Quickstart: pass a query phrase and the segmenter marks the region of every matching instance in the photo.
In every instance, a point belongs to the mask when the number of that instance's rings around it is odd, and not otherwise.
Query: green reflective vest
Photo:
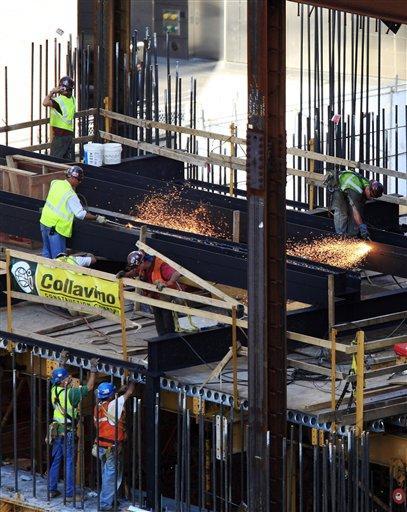
[[[78,409],[72,406],[69,396],[69,392],[70,388],[68,388],[66,394],[64,387],[56,386],[51,387],[51,402],[54,409],[53,420],[58,423],[63,424],[65,423],[65,414],[67,419],[67,424],[70,424],[72,419],[76,419],[78,414]],[[67,405],[65,402],[65,394],[67,399]]]
[[[339,184],[340,190],[345,191],[349,189],[361,194],[362,194],[364,190],[369,184],[369,180],[352,171],[346,171],[339,174]]]
[[[74,117],[76,108],[75,105],[75,98],[72,96],[69,98],[63,95],[60,95],[52,99],[57,102],[61,110],[62,114],[55,109],[51,107],[50,114],[50,125],[54,127],[60,128],[65,130],[73,132],[74,130]]]
[[[49,228],[54,227],[57,233],[68,238],[72,236],[72,228],[74,219],[74,215],[68,208],[68,200],[75,195],[75,193],[70,183],[66,180],[53,180],[40,218],[40,223]]]
[[[71,256],[61,256],[57,258],[57,259],[63,262],[68,263],[72,265],[77,265],[75,258]]]

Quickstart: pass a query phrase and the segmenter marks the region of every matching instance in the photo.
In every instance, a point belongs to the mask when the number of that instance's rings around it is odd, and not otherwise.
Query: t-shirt
[[[114,398],[109,404],[107,409],[108,415],[108,420],[109,424],[113,426],[115,425],[116,411],[116,401]],[[117,403],[118,408],[117,413],[117,417],[119,421],[123,412],[125,401],[124,395],[118,396]]]

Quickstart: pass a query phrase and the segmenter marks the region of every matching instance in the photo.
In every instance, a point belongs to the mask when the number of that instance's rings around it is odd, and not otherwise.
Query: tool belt
[[[105,449],[105,453],[102,457],[102,459],[106,460],[109,456],[112,450],[116,449],[117,447],[117,452],[120,453],[122,444],[122,442],[118,442],[116,445],[115,442],[110,439],[99,437],[98,440],[99,441],[112,443],[108,447],[102,446],[99,445],[99,448],[101,448]],[[92,456],[98,458],[98,443],[94,443],[92,447]]]

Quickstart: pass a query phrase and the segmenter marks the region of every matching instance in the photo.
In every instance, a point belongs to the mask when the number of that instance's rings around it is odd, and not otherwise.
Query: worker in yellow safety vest
[[[98,361],[97,357],[90,360],[90,375],[86,384],[78,387],[72,386],[72,378],[64,366],[52,370],[51,381],[52,386],[50,396],[51,404],[54,410],[52,423],[49,426],[49,432],[46,441],[52,445],[52,459],[49,474],[49,483],[50,497],[53,498],[60,496],[61,492],[57,490],[61,463],[64,458],[65,466],[65,484],[64,488],[66,501],[71,502],[78,498],[75,495],[74,489],[75,473],[75,449],[76,421],[78,417],[78,408],[81,401],[94,389]]]
[[[73,137],[74,139],[74,119],[76,110],[75,97],[73,96],[74,82],[70,76],[65,76],[60,79],[58,87],[53,88],[43,100],[43,106],[50,108],[50,122],[52,139],[50,155],[55,157],[67,159],[71,161],[75,160]]]
[[[77,166],[71,166],[65,172],[66,179],[52,181],[40,219],[40,224],[43,243],[43,247],[42,256],[54,259],[58,254],[66,252],[66,238],[71,238],[74,218],[81,219],[94,220],[102,224],[106,223],[106,218],[101,215],[94,215],[86,211],[83,207],[75,191],[77,187],[83,179],[84,173],[81,167]]]

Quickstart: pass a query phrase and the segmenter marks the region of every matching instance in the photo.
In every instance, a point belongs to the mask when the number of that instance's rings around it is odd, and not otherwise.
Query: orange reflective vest
[[[115,416],[108,413],[108,408],[111,401],[105,401],[100,403],[99,407],[96,406],[94,410],[94,420],[96,428],[99,423],[99,431],[98,436],[99,442],[99,446],[104,447],[110,447],[115,444],[116,428],[114,424],[113,425],[109,422],[115,422]],[[123,407],[123,411],[118,421],[117,436],[117,442],[120,443],[125,439],[125,410]]]
[[[164,284],[166,282],[165,281],[162,276],[161,272],[161,268],[164,263],[164,261],[157,257],[156,258],[155,256],[153,269],[151,275],[151,280],[153,284],[159,282]]]

